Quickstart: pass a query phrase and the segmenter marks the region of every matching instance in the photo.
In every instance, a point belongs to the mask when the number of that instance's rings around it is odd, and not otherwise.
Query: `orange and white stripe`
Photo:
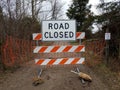
[[[41,40],[42,38],[42,34],[40,33],[33,33],[33,40]],[[84,39],[85,37],[85,32],[77,32],[76,35],[76,39]]]
[[[72,64],[83,64],[85,60],[85,58],[61,58],[59,59],[35,59],[35,64],[40,65],[59,65]]]
[[[77,32],[76,35],[76,39],[84,39],[85,37],[85,32]]]
[[[41,40],[42,38],[42,34],[40,33],[34,33],[32,34],[33,36],[33,40]]]
[[[65,46],[36,46],[33,51],[33,53],[51,53],[49,52],[53,53],[57,52],[55,53],[60,52],[85,52],[85,46],[83,45],[77,45],[75,46],[69,45]]]

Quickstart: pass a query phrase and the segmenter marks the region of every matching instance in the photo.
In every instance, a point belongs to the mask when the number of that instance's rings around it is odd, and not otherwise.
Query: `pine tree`
[[[87,7],[88,1],[90,0],[73,0],[73,2],[67,11],[67,13],[66,13],[69,19],[75,19],[77,23],[77,31],[83,31],[85,30],[82,30],[82,26],[83,26],[86,19],[87,19],[87,15],[89,11]]]
[[[110,53],[109,51],[109,56],[114,58],[116,59],[120,58],[120,26],[119,28],[120,24],[120,1],[115,1],[117,2],[102,2],[99,6],[98,4],[98,9],[99,7],[101,11],[102,10],[103,13],[101,15],[97,16],[96,17],[96,22],[102,25],[102,29],[101,33],[99,32],[98,31],[99,37],[103,37],[104,39],[104,32],[105,34],[106,30],[110,30],[109,31],[111,34],[111,38],[109,42],[109,49]]]

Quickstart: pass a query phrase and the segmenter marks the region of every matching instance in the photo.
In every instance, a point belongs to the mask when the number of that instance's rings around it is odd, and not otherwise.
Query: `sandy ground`
[[[31,61],[25,64],[20,68],[15,71],[15,72],[8,75],[4,81],[3,79],[1,83],[0,84],[0,90],[109,90],[109,87],[108,87],[101,81],[99,77],[97,77],[93,71],[86,66],[84,65],[73,65],[55,66],[48,67],[42,66],[38,66],[34,64],[34,61]],[[88,74],[92,77],[93,81],[91,83],[83,85],[77,75],[70,72],[70,70],[75,70],[76,66],[77,67],[81,70],[80,71],[84,72]],[[64,53],[62,54],[50,54],[40,55],[37,57],[46,58],[51,58],[68,57],[76,57],[81,55],[77,53],[71,54],[73,53]],[[37,86],[33,86],[32,84],[33,82],[34,73],[38,71],[41,67],[43,70],[43,72],[41,76],[43,78],[44,82],[44,83]],[[69,44],[68,42],[56,42],[55,45],[64,45]]]

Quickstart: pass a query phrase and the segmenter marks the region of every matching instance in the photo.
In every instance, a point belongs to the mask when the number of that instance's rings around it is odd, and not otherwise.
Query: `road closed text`
[[[43,21],[42,26],[42,38],[43,36],[42,40],[45,41],[53,41],[56,40],[54,41],[59,40],[57,41],[62,40],[75,40],[76,38],[75,21],[73,20],[69,21]]]
[[[69,29],[69,23],[53,23],[55,24],[51,23],[48,23],[48,29],[51,29],[49,30],[54,29],[54,30],[61,29]]]
[[[63,32],[62,31],[58,32],[50,33],[52,32],[46,32],[45,31],[44,36],[47,40],[47,38],[73,38],[74,34],[74,33],[70,31],[70,32],[67,31]]]

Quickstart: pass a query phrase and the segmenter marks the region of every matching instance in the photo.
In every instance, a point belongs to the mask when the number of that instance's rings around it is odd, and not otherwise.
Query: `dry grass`
[[[103,80],[101,81],[110,87],[110,90],[120,90],[120,70],[119,72],[120,68],[120,64],[118,60],[111,59],[109,60],[109,64],[106,65],[105,63],[105,59],[104,59],[101,57],[96,55],[91,52],[84,53],[86,54],[86,65],[93,70],[96,75],[97,76],[101,78],[99,79]]]

